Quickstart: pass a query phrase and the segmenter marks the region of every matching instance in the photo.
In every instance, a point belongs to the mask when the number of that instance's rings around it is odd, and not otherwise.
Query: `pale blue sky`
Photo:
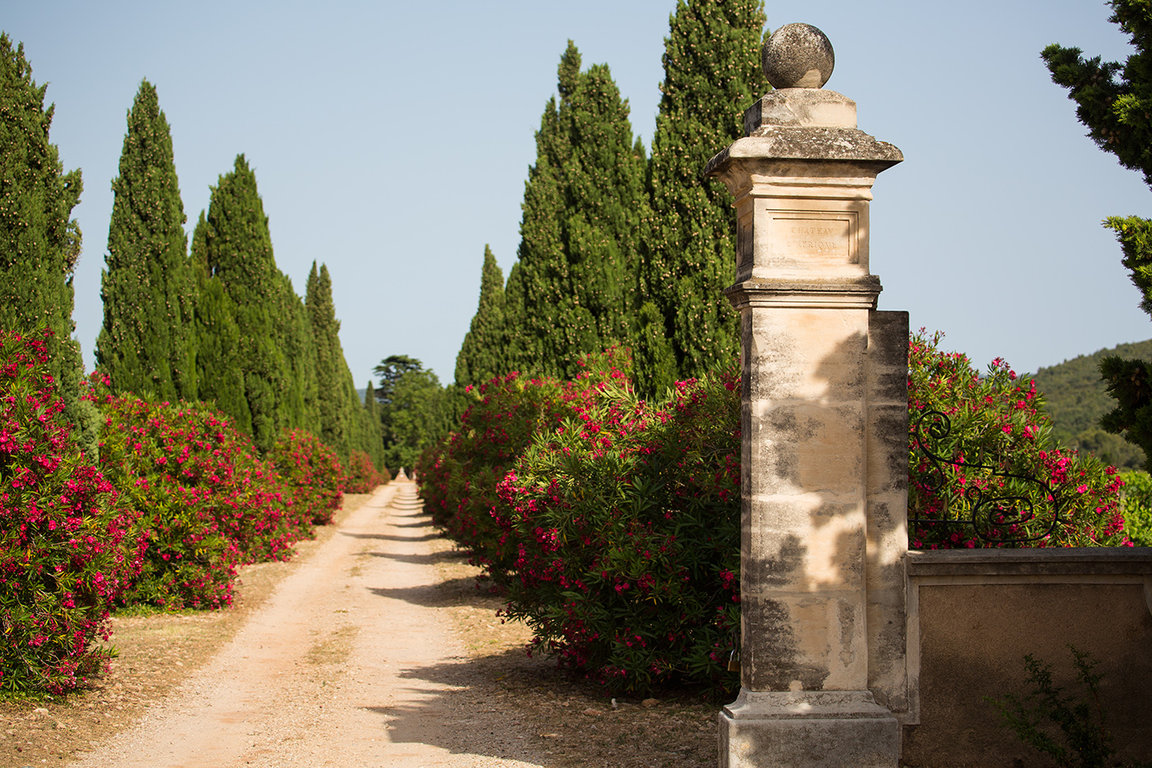
[[[524,179],[534,158],[534,132],[555,85],[555,67],[569,37],[589,63],[607,62],[632,109],[633,130],[650,146],[662,75],[661,55],[674,0],[586,0],[582,2],[301,2],[0,0],[0,25],[24,50],[56,113],[51,135],[66,169],[82,168],[85,192],[76,212],[85,242],[75,279],[77,332],[88,366],[101,320],[100,276],[126,115],[142,77],[154,83],[172,129],[176,163],[189,229],[209,201],[209,189],[243,151],[256,172],[278,262],[301,294],[313,259],[329,265],[344,351],[360,388],[380,359],[395,353],[419,357],[447,383],[476,305],[483,248],[489,242],[506,275],[515,259]],[[827,87],[857,100],[860,128],[903,149],[906,161],[879,177],[872,207],[871,267],[885,285],[880,308],[909,310],[912,324],[945,331],[947,346],[967,352],[980,366],[1001,355],[1020,371],[1033,369],[1115,344],[1152,337],[1152,327],[1121,264],[1118,246],[1099,221],[1110,214],[1152,215],[1152,197],[1137,173],[1125,170],[1087,139],[1063,90],[1051,84],[1038,52],[1053,41],[1120,59],[1127,43],[1099,0],[975,0],[971,2],[825,0],[766,2],[769,28],[800,20],[824,29],[836,49],[836,69]]]

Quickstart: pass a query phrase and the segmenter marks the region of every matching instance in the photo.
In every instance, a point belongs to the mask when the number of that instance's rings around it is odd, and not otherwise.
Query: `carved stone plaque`
[[[807,211],[785,212],[779,211],[772,214],[769,239],[772,262],[779,264],[791,264],[802,263],[812,266],[844,266],[858,264],[856,215],[852,212],[827,212]]]

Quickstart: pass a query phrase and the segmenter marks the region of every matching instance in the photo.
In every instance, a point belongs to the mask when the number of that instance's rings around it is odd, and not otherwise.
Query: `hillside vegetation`
[[[1100,426],[1100,418],[1115,407],[1115,402],[1109,394],[1100,373],[1099,366],[1102,359],[1109,356],[1118,356],[1125,359],[1137,358],[1152,361],[1152,340],[1122,345],[1077,357],[1054,366],[1040,368],[1034,376],[1038,389],[1044,394],[1053,423],[1053,432],[1059,443],[1093,453],[1106,462],[1120,469],[1143,469],[1144,457],[1141,450],[1121,437],[1104,431]]]

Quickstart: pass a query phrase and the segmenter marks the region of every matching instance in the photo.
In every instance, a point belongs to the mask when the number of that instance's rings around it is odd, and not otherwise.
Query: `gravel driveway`
[[[263,766],[281,768],[336,766],[411,768],[427,766],[537,768],[548,764],[536,738],[527,738],[519,722],[496,707],[484,707],[452,694],[462,687],[449,671],[467,666],[467,653],[438,610],[437,539],[411,482],[394,482],[381,488],[293,573],[281,583],[273,596],[214,658],[164,701],[149,710],[142,722],[71,764],[75,768],[228,768],[232,766]]]

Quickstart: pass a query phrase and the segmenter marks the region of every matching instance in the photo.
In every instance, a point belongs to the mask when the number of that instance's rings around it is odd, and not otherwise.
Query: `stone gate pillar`
[[[855,103],[841,94],[820,89],[832,71],[833,53],[826,37],[815,27],[795,23],[779,29],[764,46],[764,69],[774,88],[745,112],[746,135],[710,160],[704,173],[723,179],[735,198],[738,237],[736,282],[726,292],[740,314],[742,326],[742,386],[741,693],[720,715],[720,766],[890,766],[897,766],[900,744],[899,714],[906,706],[904,598],[907,461],[907,314],[875,311],[881,282],[869,272],[869,204],[876,175],[904,159],[898,149],[857,129]]]

